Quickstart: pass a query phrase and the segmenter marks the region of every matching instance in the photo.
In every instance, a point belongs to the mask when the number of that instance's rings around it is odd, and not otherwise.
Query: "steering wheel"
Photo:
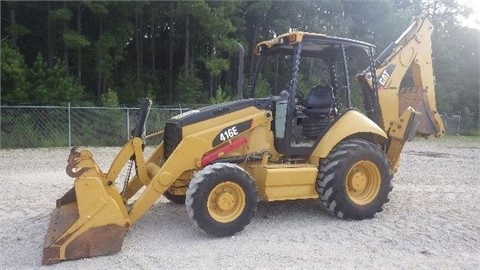
[[[306,106],[306,102],[305,95],[304,93],[300,91],[296,91],[295,97],[297,101],[296,102],[297,105]]]

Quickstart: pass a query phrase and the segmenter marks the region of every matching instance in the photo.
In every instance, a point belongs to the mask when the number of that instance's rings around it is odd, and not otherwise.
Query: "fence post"
[[[458,117],[458,121],[457,134],[455,135],[459,135],[460,133],[461,118],[461,113],[463,112],[459,111]]]
[[[1,131],[2,119],[1,115],[2,115],[1,111],[2,113],[2,107],[0,104],[0,150],[1,148],[1,136],[2,132]]]
[[[126,111],[126,118],[127,124],[126,122],[127,130],[127,136],[126,141],[130,140],[129,139],[130,125],[129,109],[127,106]]]
[[[72,103],[68,102],[68,145],[70,149],[71,147],[71,104]]]

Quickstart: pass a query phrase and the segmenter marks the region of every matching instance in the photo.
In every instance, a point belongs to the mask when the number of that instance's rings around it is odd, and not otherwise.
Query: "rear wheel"
[[[258,193],[255,183],[249,174],[240,167],[234,164],[224,163],[218,163],[206,167],[195,175],[190,183],[189,187],[186,194],[186,203],[187,211],[190,217],[199,228],[211,235],[222,237],[232,235],[242,230],[249,223],[256,212],[258,199],[257,198]]]
[[[376,213],[382,211],[384,203],[388,202],[388,195],[392,188],[391,181],[393,175],[390,169],[389,161],[384,152],[377,146],[364,140],[356,139],[350,139],[339,143],[331,152],[327,157],[320,162],[319,175],[317,181],[316,187],[323,205],[330,213],[342,218],[356,219],[361,220],[367,218],[373,218]]]

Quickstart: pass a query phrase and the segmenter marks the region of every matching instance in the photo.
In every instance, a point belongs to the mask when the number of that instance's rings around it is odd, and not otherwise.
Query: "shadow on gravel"
[[[420,151],[408,150],[410,151],[405,151],[405,153],[418,156],[422,156],[438,158],[447,158],[452,157],[455,155],[449,154],[436,152],[426,151]]]
[[[327,212],[323,208],[316,199],[311,199],[307,200],[280,201],[270,202],[259,202],[256,217],[259,218],[270,219],[274,219],[278,217],[281,219],[285,219],[302,216],[328,216]]]
[[[168,242],[172,240],[168,235],[176,235],[174,240],[187,240],[192,241],[204,239],[217,239],[216,237],[210,236],[202,232],[196,228],[188,216],[185,206],[169,202],[158,202],[129,230],[129,234],[142,235],[146,239],[161,232],[164,237],[163,241]],[[336,218],[330,216],[322,207],[317,200],[312,199],[310,200],[280,201],[278,202],[259,202],[256,215],[252,219],[250,226],[255,223],[255,226],[268,228],[269,226],[287,223],[292,220],[316,221],[326,222],[329,220],[336,220]]]

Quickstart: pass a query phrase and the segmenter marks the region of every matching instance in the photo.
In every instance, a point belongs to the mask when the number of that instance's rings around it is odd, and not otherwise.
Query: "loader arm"
[[[185,171],[198,170],[207,165],[216,158],[225,157],[229,151],[243,147],[248,148],[247,152],[262,150],[268,150],[266,145],[254,147],[259,142],[255,142],[250,138],[255,138],[259,135],[252,135],[258,130],[264,130],[263,125],[270,122],[271,116],[260,110],[251,108],[239,113],[237,118],[234,113],[230,116],[224,116],[225,119],[231,118],[229,121],[220,120],[218,125],[212,125],[210,120],[194,124],[190,127],[184,127],[185,132],[187,133],[164,163],[159,164],[155,162],[161,154],[155,152],[146,164],[146,169],[148,173],[148,177],[144,180],[139,176],[133,179],[134,183],[131,187],[130,192],[127,196],[132,196],[135,191],[136,187],[140,186],[138,182],[145,183],[146,188],[141,193],[138,198],[133,204],[129,212],[130,219],[134,222],[138,220],[153,204]],[[223,132],[230,127],[244,124],[242,123],[248,123],[248,127],[241,133],[238,129],[238,133],[222,142],[218,143],[218,138],[222,138]]]
[[[427,16],[417,18],[397,40],[389,45],[375,60],[376,75],[378,88],[378,96],[380,109],[383,122],[383,126],[386,132],[392,128],[402,114],[410,107],[420,114],[418,127],[416,133],[426,137],[433,136],[438,137],[442,136],[445,132],[444,124],[436,108],[436,104],[433,69],[432,64],[431,35],[433,27]],[[367,87],[366,91],[374,91],[371,77],[368,72],[363,72],[359,77]],[[410,72],[412,76],[412,85],[408,86],[404,85],[409,80]]]
[[[136,128],[131,139],[122,148],[107,172],[103,172],[94,160],[91,152],[87,150],[78,151],[74,147],[68,160],[67,173],[75,178],[74,187],[57,201],[57,206],[52,213],[44,244],[43,264],[52,264],[60,261],[111,254],[120,251],[126,230],[142,217],[155,202],[182,174],[198,170],[233,151],[241,155],[270,150],[272,146],[266,142],[270,130],[271,112],[249,106],[243,109],[191,124],[182,128],[184,134],[179,137],[179,144],[175,146],[172,153],[165,159],[163,141],[148,159],[144,159],[142,128]],[[134,162],[136,174],[129,182],[124,183],[124,191],[119,191],[115,183],[121,171],[130,162]]]

